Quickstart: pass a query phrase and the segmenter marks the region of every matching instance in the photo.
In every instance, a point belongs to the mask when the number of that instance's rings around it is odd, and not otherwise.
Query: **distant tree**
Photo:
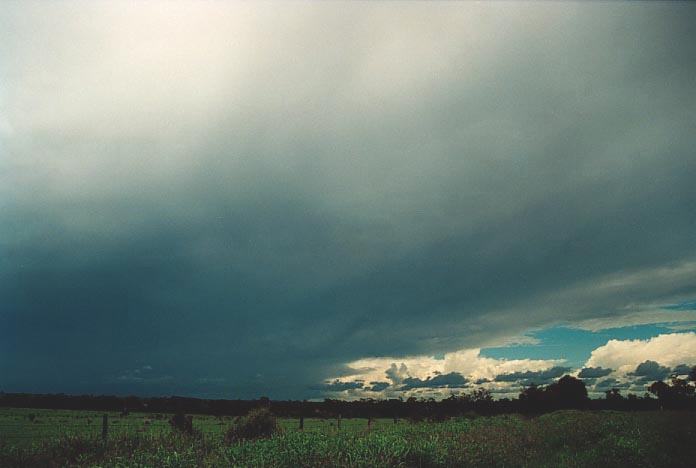
[[[442,400],[440,404],[444,412],[450,415],[460,415],[471,408],[471,400],[469,395],[465,394],[459,395],[452,394],[447,398]]]
[[[683,408],[693,405],[695,389],[687,379],[683,379],[673,376],[669,385],[661,381],[654,382],[649,388],[649,391],[658,396],[659,403],[663,407],[672,409]]]
[[[685,379],[681,379],[673,376],[671,383],[671,390],[674,395],[679,398],[683,398],[693,396],[694,394],[695,387],[689,384],[689,382]]]
[[[470,397],[471,401],[476,402],[489,402],[493,400],[492,394],[490,390],[483,388],[477,388],[471,393]]]
[[[670,396],[670,389],[669,385],[662,381],[656,381],[648,387],[648,391],[657,397],[662,409],[666,404],[669,404]]]
[[[535,384],[533,382],[531,385],[523,389],[519,395],[519,399],[523,411],[530,412],[541,412],[545,405],[545,399],[544,390]]]
[[[567,374],[554,383],[549,385],[544,391],[549,397],[551,403],[560,408],[574,408],[578,409],[583,408],[588,404],[588,395],[585,383],[581,380]]]
[[[621,394],[619,389],[617,388],[613,388],[605,391],[606,399],[607,401],[616,402],[624,400],[624,398]]]
[[[648,391],[653,394],[660,398],[666,395],[669,390],[669,385],[662,381],[655,381],[648,387]]]
[[[605,399],[607,408],[616,409],[622,409],[626,407],[628,403],[625,397],[623,396],[618,388],[613,388],[605,391]]]
[[[692,367],[691,370],[688,375],[688,380],[692,382],[696,382],[696,365]]]
[[[262,407],[269,408],[271,405],[271,401],[268,397],[264,396],[263,396],[259,398],[259,406]]]
[[[468,394],[468,399],[476,412],[480,414],[489,414],[493,413],[494,407],[494,402],[492,394],[490,390],[483,388],[479,387],[474,390],[469,396]]]
[[[413,396],[407,398],[405,405],[408,418],[413,422],[422,421],[427,415],[422,402],[419,402],[417,398]]]

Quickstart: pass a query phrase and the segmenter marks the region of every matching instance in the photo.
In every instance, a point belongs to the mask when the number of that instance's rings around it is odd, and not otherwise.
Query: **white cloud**
[[[602,367],[615,369],[618,374],[624,374],[634,371],[638,365],[648,360],[654,361],[664,366],[673,367],[680,364],[696,364],[696,332],[664,334],[645,340],[610,340],[606,344],[595,349],[586,363],[586,367]]]
[[[382,392],[369,392],[389,397],[403,393],[398,391],[400,381],[407,377],[419,378],[424,380],[439,374],[460,373],[472,383],[480,379],[493,380],[497,375],[521,371],[538,371],[548,369],[565,361],[561,359],[534,360],[530,359],[498,359],[481,356],[479,348],[459,350],[451,353],[447,353],[440,359],[430,356],[415,356],[404,358],[380,357],[361,359],[347,364],[355,372],[338,380],[344,382],[363,381],[368,382],[391,381],[392,385]],[[515,392],[518,386],[513,383],[505,382],[485,382],[485,386],[495,393],[508,393],[514,386]],[[353,389],[342,393],[342,397],[356,397],[363,396],[366,391]],[[406,394],[430,394],[427,389],[419,389],[416,391],[402,392]],[[436,390],[442,395],[442,389]]]
[[[536,360],[532,359],[498,359],[480,356],[480,349],[472,349],[470,350],[462,350],[451,353],[445,354],[445,368],[444,372],[459,372],[473,379],[493,379],[496,375],[510,373],[520,371],[536,371],[548,369],[565,361],[562,359],[540,359]]]
[[[356,398],[369,394],[381,397],[393,397],[399,395],[440,396],[448,394],[452,390],[434,389],[421,389],[403,392],[399,391],[399,383],[406,377],[425,379],[436,375],[454,372],[462,374],[472,384],[479,380],[484,381],[483,386],[499,396],[508,393],[516,393],[521,389],[517,382],[496,382],[492,380],[498,375],[516,372],[541,371],[563,363],[563,359],[499,359],[481,356],[479,348],[459,350],[445,355],[440,359],[430,356],[415,356],[404,358],[380,357],[361,359],[347,364],[355,372],[338,380],[343,382],[362,381],[369,382],[390,381],[391,385],[382,392],[371,392],[361,389],[353,389],[341,393],[341,397]],[[696,364],[696,332],[665,334],[644,340],[610,340],[604,345],[594,349],[584,367],[600,367],[614,369],[608,377],[616,380],[616,385],[624,385],[636,379],[628,373],[634,372],[638,365],[649,360],[670,368],[683,364]],[[593,392],[593,388],[589,386],[588,391],[596,396],[602,392]]]

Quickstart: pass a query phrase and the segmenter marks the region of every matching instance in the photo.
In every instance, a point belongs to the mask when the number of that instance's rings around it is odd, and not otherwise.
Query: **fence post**
[[[302,430],[303,430],[304,426],[304,417],[301,415],[299,419],[299,429]]]
[[[108,414],[104,413],[103,415],[102,422],[102,438],[104,443],[106,443],[108,431]]]
[[[340,430],[341,426],[341,415],[339,412],[337,419],[337,429]]]
[[[368,417],[368,421],[367,424],[368,430],[370,430],[372,425],[372,417],[370,417],[372,416]]]

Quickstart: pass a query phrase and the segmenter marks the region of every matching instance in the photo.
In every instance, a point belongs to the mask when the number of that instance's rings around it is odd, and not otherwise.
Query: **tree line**
[[[268,408],[279,417],[361,418],[406,418],[416,420],[430,419],[435,420],[476,413],[487,415],[509,413],[538,414],[562,409],[599,410],[605,409],[630,411],[667,409],[674,410],[696,410],[696,366],[685,380],[673,376],[670,382],[656,381],[648,387],[648,392],[642,395],[630,393],[624,396],[618,388],[607,390],[604,398],[590,399],[584,382],[580,379],[567,375],[548,385],[531,385],[523,389],[516,398],[494,399],[489,390],[478,388],[469,393],[455,394],[443,399],[408,397],[410,398],[378,399],[366,398],[350,401],[331,399],[320,401],[274,400],[264,397],[252,400],[205,399],[176,396],[159,397],[47,394],[10,393],[0,392],[0,407],[14,407],[48,409],[164,413],[189,413],[215,415],[241,416],[256,408],[263,407]]]

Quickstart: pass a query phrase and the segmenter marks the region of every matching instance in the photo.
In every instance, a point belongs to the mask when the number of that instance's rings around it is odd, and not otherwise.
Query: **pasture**
[[[375,420],[369,429],[366,419],[342,419],[340,430],[335,419],[305,419],[304,430],[300,431],[297,419],[279,419],[280,432],[270,438],[228,444],[224,442],[224,433],[233,422],[233,417],[194,416],[193,423],[202,435],[194,437],[174,433],[168,422],[169,415],[140,413],[123,416],[110,412],[107,442],[101,439],[102,412],[20,409],[0,409],[0,466],[163,466],[168,467],[203,466],[598,466],[692,466],[696,457],[696,419],[691,412],[596,412],[560,411],[532,418],[515,415],[503,415],[487,417],[456,418],[441,422],[409,422],[401,419],[396,425],[391,419]]]

